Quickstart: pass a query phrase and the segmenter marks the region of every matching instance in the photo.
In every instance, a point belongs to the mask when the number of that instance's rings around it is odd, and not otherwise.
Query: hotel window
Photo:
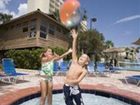
[[[50,4],[50,8],[54,8],[54,5]]]
[[[40,37],[46,39],[46,35],[47,37],[46,33],[40,32]]]
[[[59,2],[61,1],[57,0],[55,1]]]
[[[52,9],[49,9],[50,13],[53,13]]]
[[[41,20],[41,26],[43,26],[47,27],[47,22],[45,20]]]
[[[51,0],[51,3],[54,3],[54,0]]]
[[[54,6],[59,7],[59,4],[57,3],[54,4],[56,5]]]
[[[27,21],[23,23],[23,26],[22,31],[24,32],[28,32],[28,22]]]
[[[45,26],[41,25],[40,27],[40,31],[45,32],[46,32],[46,28],[47,29]]]
[[[35,31],[36,29],[36,19],[32,19],[30,22],[29,26],[30,30],[31,31]]]
[[[54,35],[55,35],[55,26],[51,24],[49,24],[49,34]]]
[[[47,34],[47,24],[44,19],[43,21],[42,19],[40,27],[40,36],[41,38],[45,38],[46,40]]]

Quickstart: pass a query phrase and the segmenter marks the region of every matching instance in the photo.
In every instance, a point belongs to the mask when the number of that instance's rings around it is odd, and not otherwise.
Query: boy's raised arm
[[[77,38],[78,34],[74,28],[71,32],[73,38],[72,47],[73,51],[72,52],[72,59],[73,61],[77,61],[77,47],[76,49],[77,42]]]

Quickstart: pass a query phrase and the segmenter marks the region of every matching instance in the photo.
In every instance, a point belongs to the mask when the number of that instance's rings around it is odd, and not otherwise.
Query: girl
[[[48,48],[46,52],[41,54],[41,59],[42,65],[40,74],[42,79],[41,78],[40,86],[41,92],[41,96],[40,105],[45,105],[46,97],[47,95],[48,99],[47,101],[48,105],[52,105],[52,90],[53,86],[52,82],[53,70],[53,64],[54,64],[53,62],[62,58],[72,52],[72,50],[70,49],[65,53],[63,55],[59,56],[53,52],[54,51],[50,48]]]

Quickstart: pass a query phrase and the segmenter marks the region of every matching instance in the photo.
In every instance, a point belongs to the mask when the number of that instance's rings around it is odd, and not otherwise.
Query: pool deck
[[[127,84],[124,81],[124,77],[127,76],[136,75],[140,75],[140,72],[134,71],[121,71],[123,72],[116,73],[112,73],[106,77],[98,76],[86,76],[82,82],[80,83],[80,87],[83,89],[87,89],[91,90],[92,89],[106,92],[114,94],[123,96],[127,98],[130,98],[138,102],[140,102],[140,85],[139,87],[134,84],[131,83]],[[22,69],[18,69],[19,72],[28,73],[29,75],[24,77],[24,81],[21,77],[17,82],[17,84],[7,84],[0,82],[0,105],[9,105],[19,99],[26,96],[36,93],[40,91],[39,81],[40,79],[38,75],[38,71],[26,70]],[[64,76],[54,76],[53,81],[54,84],[53,89],[59,90],[57,89],[62,89]]]

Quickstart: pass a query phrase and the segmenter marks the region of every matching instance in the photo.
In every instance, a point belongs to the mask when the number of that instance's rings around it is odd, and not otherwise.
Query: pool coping
[[[136,103],[140,103],[140,94],[132,92],[125,90],[119,89],[116,87],[110,86],[106,86],[102,84],[98,84],[94,85],[94,84],[83,83],[81,84],[80,85],[81,89],[86,90],[92,90],[99,91],[107,93],[118,96],[124,97],[124,98],[132,100],[136,102]],[[5,94],[1,96],[0,97],[0,105],[10,105],[20,99],[27,96],[41,92],[40,91],[40,87],[38,86],[34,87],[32,87],[23,89],[19,89],[15,91]],[[53,90],[62,90],[63,86],[63,84],[54,84],[53,86]],[[126,101],[125,99],[124,101]]]

